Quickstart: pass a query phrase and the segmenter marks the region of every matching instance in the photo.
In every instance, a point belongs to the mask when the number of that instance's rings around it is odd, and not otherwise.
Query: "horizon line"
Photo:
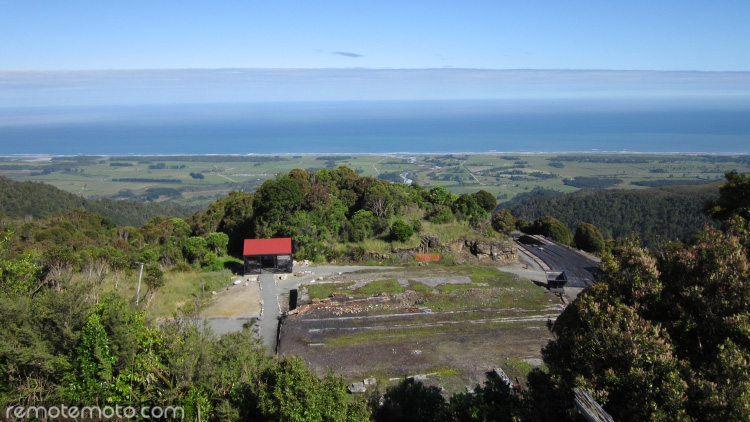
[[[339,157],[350,156],[381,156],[385,157],[447,155],[568,155],[572,154],[627,155],[688,156],[750,156],[749,152],[684,152],[674,151],[662,152],[619,150],[540,151],[492,151],[477,151],[425,152],[400,152],[396,151],[390,152],[362,152],[340,153],[336,152],[326,153],[322,152],[318,153],[220,153],[184,154],[141,154],[137,153],[123,154],[51,154],[37,153],[4,155],[0,154],[0,158],[13,158],[17,159],[30,158],[40,159],[45,158],[88,157],[117,158],[130,157],[266,157],[284,156],[282,157],[306,156],[316,157],[323,156],[335,156]]]
[[[684,73],[750,73],[750,70],[706,70],[684,69],[661,70],[655,69],[615,69],[593,68],[481,68],[447,67],[439,68],[430,67],[424,68],[394,68],[390,67],[384,68],[352,67],[312,67],[308,68],[300,67],[177,67],[175,68],[107,68],[85,69],[10,69],[0,68],[0,72],[31,72],[42,73],[87,72],[131,72],[154,71],[215,71],[238,70],[263,71],[338,71],[342,70],[361,71],[478,71],[501,72],[621,72]]]

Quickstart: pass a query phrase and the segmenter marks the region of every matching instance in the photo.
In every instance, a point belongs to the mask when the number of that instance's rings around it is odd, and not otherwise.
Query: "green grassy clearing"
[[[200,306],[206,306],[212,299],[210,292],[228,284],[233,278],[232,272],[227,270],[219,271],[195,271],[182,273],[178,272],[168,272],[164,274],[165,281],[164,286],[159,289],[148,307],[146,305],[147,298],[146,294],[147,286],[142,283],[140,293],[141,297],[139,305],[149,316],[158,318],[169,317],[187,306],[192,307],[196,305],[196,294],[200,300]],[[100,286],[100,292],[116,292],[126,299],[135,302],[138,283],[138,272],[134,271],[129,274],[120,274],[117,291],[114,287],[114,282],[110,274]],[[202,282],[205,287],[205,297],[202,293]]]

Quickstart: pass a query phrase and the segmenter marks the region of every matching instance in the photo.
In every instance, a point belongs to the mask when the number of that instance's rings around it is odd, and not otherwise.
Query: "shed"
[[[274,238],[270,239],[245,239],[243,251],[244,265],[245,273],[259,272],[264,269],[276,271],[292,272],[293,262],[292,247],[291,238]]]
[[[568,280],[565,271],[545,271],[548,285],[550,289],[558,289],[563,288],[566,284]]]

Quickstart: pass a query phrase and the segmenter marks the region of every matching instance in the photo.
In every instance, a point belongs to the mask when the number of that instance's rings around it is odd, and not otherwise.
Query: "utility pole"
[[[140,262],[135,262],[135,263],[140,265],[139,277],[138,281],[137,290],[136,303],[134,304],[138,305],[139,302],[140,290],[142,276],[143,268],[145,264]]]

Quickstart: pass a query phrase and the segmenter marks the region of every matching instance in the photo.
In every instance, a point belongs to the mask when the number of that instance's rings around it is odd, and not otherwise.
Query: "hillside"
[[[515,217],[530,220],[546,215],[554,216],[573,231],[580,222],[595,224],[606,238],[628,237],[632,233],[637,234],[647,246],[654,246],[659,238],[670,240],[687,239],[693,235],[705,224],[712,222],[702,211],[706,202],[718,198],[718,183],[700,185],[659,187],[636,190],[584,190],[572,193],[549,196],[535,196],[521,203],[508,207]]]
[[[0,215],[23,218],[29,216],[36,218],[76,210],[86,210],[110,219],[118,225],[125,226],[141,226],[155,216],[164,215],[179,217],[185,217],[193,211],[186,207],[177,205],[156,203],[146,204],[136,202],[105,199],[90,200],[59,189],[51,185],[38,182],[17,182],[4,177],[0,176]]]

